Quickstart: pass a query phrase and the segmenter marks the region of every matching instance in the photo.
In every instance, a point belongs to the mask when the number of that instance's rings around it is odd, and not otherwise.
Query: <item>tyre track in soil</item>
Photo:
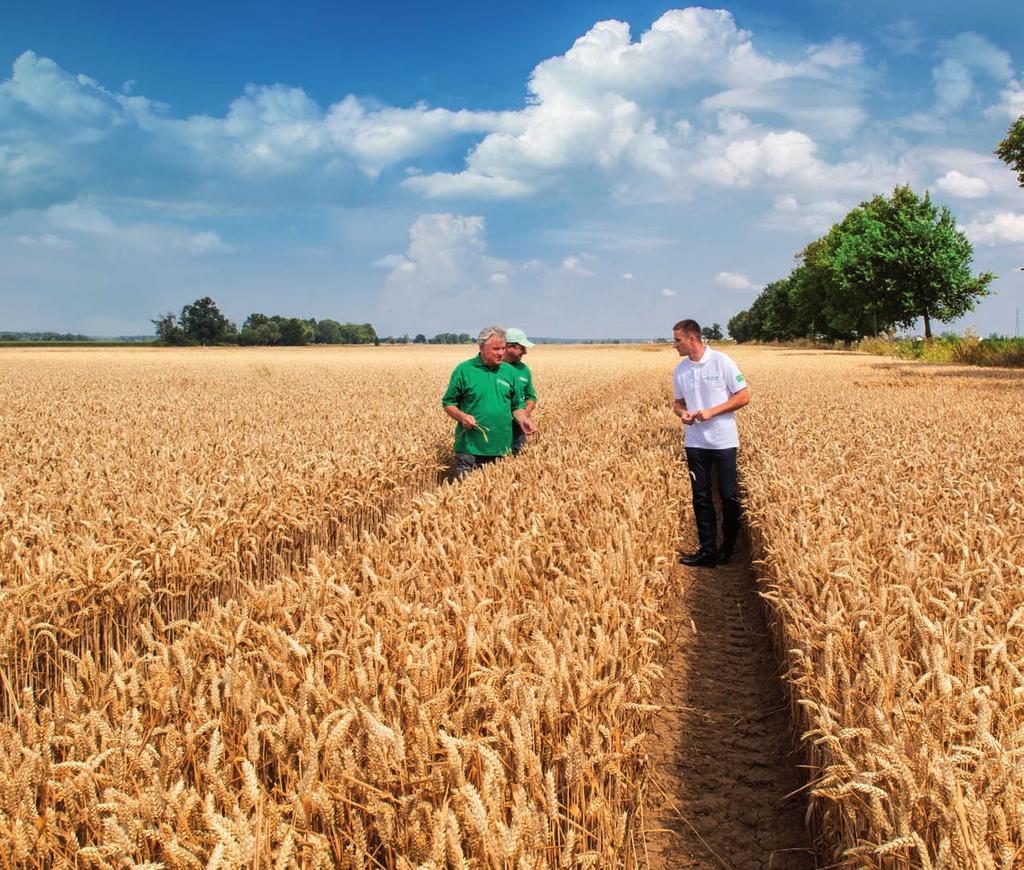
[[[711,570],[675,567],[666,630],[665,677],[660,701],[666,707],[657,718],[651,748],[653,776],[644,823],[647,856],[651,870],[683,868],[771,868],[775,870],[808,870],[817,866],[811,838],[804,824],[806,802],[788,723],[788,710],[748,552],[742,547],[730,564]]]

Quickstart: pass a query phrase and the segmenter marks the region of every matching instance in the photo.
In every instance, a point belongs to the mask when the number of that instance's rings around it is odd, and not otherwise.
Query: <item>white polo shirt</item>
[[[722,404],[735,393],[746,388],[747,384],[734,361],[725,354],[707,347],[700,361],[695,363],[687,357],[683,358],[676,367],[674,375],[674,395],[676,400],[683,399],[689,413]],[[685,447],[712,449],[738,448],[739,442],[734,410],[717,416],[708,421],[684,425]]]

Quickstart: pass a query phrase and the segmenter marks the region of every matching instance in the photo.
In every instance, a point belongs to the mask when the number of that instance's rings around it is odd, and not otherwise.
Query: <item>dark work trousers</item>
[[[724,547],[731,549],[734,545],[740,529],[740,507],[737,477],[737,448],[713,449],[686,447],[686,454],[691,480],[694,510],[698,532],[701,554],[716,554],[716,534],[717,516],[712,494],[712,468],[716,469],[719,494],[723,513],[722,530]]]
[[[511,451],[513,455],[518,455],[522,449],[526,442],[527,438],[519,424],[513,419],[512,428],[512,440]]]
[[[495,461],[501,457],[495,456],[480,456],[471,454],[459,453],[455,453],[455,466],[453,472],[453,479],[460,480],[476,468],[482,465]]]

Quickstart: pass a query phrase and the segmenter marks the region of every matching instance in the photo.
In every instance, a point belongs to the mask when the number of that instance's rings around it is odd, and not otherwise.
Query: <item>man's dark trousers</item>
[[[701,553],[707,555],[716,554],[716,534],[717,516],[712,494],[711,469],[716,469],[719,494],[723,512],[723,548],[731,552],[733,548],[740,529],[740,507],[737,477],[737,448],[721,449],[692,448],[686,447],[686,456],[691,478],[694,510],[698,532]]]
[[[453,480],[461,480],[468,474],[475,469],[481,466],[495,461],[501,457],[495,456],[479,456],[471,454],[455,453],[455,465],[452,474]]]

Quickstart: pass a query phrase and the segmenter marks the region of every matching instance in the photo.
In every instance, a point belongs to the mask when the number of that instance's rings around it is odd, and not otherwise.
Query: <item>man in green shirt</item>
[[[532,374],[528,366],[522,362],[522,357],[527,354],[527,349],[535,344],[530,341],[522,330],[517,328],[507,328],[506,333],[506,348],[504,356],[504,361],[517,370],[517,381],[523,392],[526,414],[532,419],[532,413],[537,403],[537,396],[532,379]],[[512,430],[512,439],[511,452],[517,456],[526,442],[526,434],[517,421],[513,419]]]
[[[487,327],[478,336],[479,354],[457,365],[453,371],[442,404],[446,414],[457,422],[455,434],[455,479],[460,479],[477,466],[507,455],[511,450],[513,417],[528,436],[537,430],[528,415],[522,389],[518,386],[517,371],[503,361],[506,345],[506,332],[500,327]]]

